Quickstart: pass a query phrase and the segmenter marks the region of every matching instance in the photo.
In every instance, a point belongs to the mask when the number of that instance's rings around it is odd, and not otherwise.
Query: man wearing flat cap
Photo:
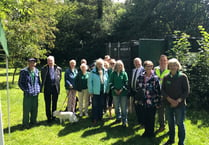
[[[38,95],[40,92],[40,80],[39,71],[36,67],[36,59],[34,58],[29,58],[28,61],[28,66],[24,68],[20,71],[20,74],[18,82],[19,87],[21,88],[24,94],[23,101],[23,127],[28,129],[30,127],[33,125],[35,125],[37,120],[38,106]]]

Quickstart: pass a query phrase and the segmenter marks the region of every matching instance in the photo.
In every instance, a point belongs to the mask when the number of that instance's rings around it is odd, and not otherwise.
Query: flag
[[[6,55],[9,56],[9,54],[7,46],[7,42],[3,28],[1,22],[0,23],[0,43]]]

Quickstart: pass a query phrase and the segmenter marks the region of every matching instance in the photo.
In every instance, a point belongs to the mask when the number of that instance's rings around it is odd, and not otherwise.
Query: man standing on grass
[[[28,59],[28,67],[25,68],[20,71],[20,74],[18,82],[19,87],[21,88],[24,93],[23,104],[23,127],[29,129],[29,127],[36,124],[37,115],[38,111],[38,95],[40,92],[40,82],[39,71],[36,67],[36,60],[35,58],[32,58]],[[30,125],[29,123],[30,120]]]
[[[168,60],[166,55],[161,55],[159,61],[159,66],[158,66],[154,68],[155,72],[155,73],[158,77],[160,81],[160,87],[162,86],[162,82],[164,77],[170,73],[170,70],[167,69],[168,64]],[[165,99],[164,101],[163,96],[161,96],[161,106],[162,107],[158,108],[157,112],[158,110],[158,118],[160,126],[158,130],[157,129],[156,133],[159,133],[165,130]]]
[[[60,90],[60,82],[62,73],[62,69],[58,66],[55,63],[55,61],[54,56],[48,56],[47,59],[47,65],[43,66],[41,70],[42,90],[43,88],[44,92],[45,108],[46,110],[47,122],[50,123],[54,120],[55,120],[55,117],[52,116],[52,114],[57,108],[58,94],[59,96]]]
[[[144,117],[143,112],[143,107],[139,102],[139,98],[142,96],[140,96],[136,93],[137,79],[143,72],[144,71],[144,67],[142,66],[142,62],[140,58],[139,57],[135,57],[133,62],[135,67],[133,70],[131,82],[131,94],[134,98],[134,104],[137,120],[138,122],[141,126],[142,127],[144,126],[144,122],[143,117],[144,119],[143,115]]]

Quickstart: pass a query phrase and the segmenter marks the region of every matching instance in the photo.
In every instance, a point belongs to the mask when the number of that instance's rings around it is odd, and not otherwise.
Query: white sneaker
[[[85,116],[89,117],[88,116],[88,113],[86,111]]]
[[[82,117],[83,115],[83,113],[79,113],[81,114],[78,116]]]

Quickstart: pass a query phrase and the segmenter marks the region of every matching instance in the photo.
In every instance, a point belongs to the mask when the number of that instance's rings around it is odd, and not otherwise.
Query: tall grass
[[[7,99],[5,87],[4,88],[6,82],[5,69],[0,68],[0,94],[2,106],[3,118],[3,123],[5,142],[6,145],[67,145],[65,144],[72,145],[159,145],[165,143],[169,137],[167,135],[168,129],[161,133],[156,136],[156,138],[150,139],[141,137],[144,130],[139,128],[139,124],[138,126],[136,120],[134,113],[129,115],[129,126],[126,128],[121,127],[121,125],[112,125],[115,119],[109,119],[106,113],[104,116],[105,122],[97,125],[93,125],[90,118],[86,117],[80,118],[79,122],[73,124],[66,121],[65,125],[60,125],[59,122],[49,125],[46,122],[45,110],[43,94],[41,93],[39,97],[38,125],[32,128],[23,130],[21,127],[22,121],[22,103],[23,95],[22,91],[18,88],[17,84],[18,76],[15,77],[15,85],[11,85],[9,92],[10,100],[10,113],[11,135],[8,134],[8,124]],[[186,127],[186,136],[185,145],[209,145],[209,118],[208,114],[202,111],[197,111],[187,110],[187,117],[185,121]],[[61,85],[61,93],[59,97],[58,104],[58,109],[62,109],[63,103],[65,99],[66,95],[64,87],[64,81],[62,78]],[[9,82],[11,82],[11,76],[12,70],[10,70]],[[176,141],[175,145],[177,145],[178,140],[176,136]],[[158,126],[156,121],[156,130]],[[177,137],[177,131],[176,134]]]

